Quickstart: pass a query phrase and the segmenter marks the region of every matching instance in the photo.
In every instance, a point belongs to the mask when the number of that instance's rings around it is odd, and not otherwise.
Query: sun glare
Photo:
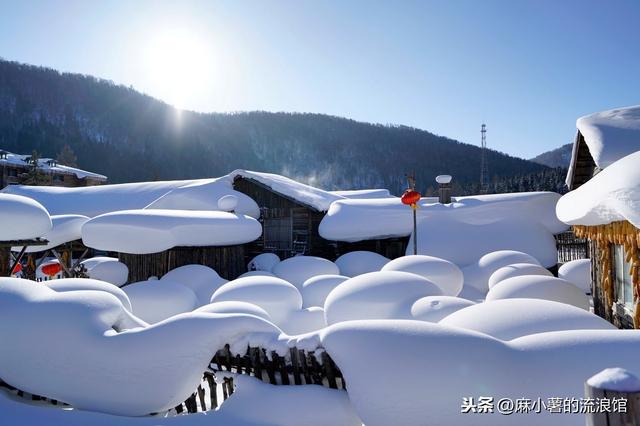
[[[211,54],[212,47],[204,41],[187,31],[174,30],[158,34],[152,38],[148,52],[148,65],[150,69],[150,78],[153,86],[163,100],[179,109],[183,109],[194,95],[205,88],[212,77],[213,70]]]

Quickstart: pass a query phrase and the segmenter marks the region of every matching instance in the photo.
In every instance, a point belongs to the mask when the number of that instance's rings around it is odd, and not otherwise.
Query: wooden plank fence
[[[587,239],[577,238],[572,231],[566,231],[555,236],[558,255],[558,262],[560,264],[574,260],[589,258],[589,243]]]

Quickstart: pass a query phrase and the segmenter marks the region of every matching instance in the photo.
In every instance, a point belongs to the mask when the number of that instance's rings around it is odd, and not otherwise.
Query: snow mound
[[[377,253],[368,251],[354,251],[342,255],[336,259],[335,263],[339,269],[341,275],[352,277],[370,272],[380,271],[384,265],[388,263],[391,260]]]
[[[82,229],[83,243],[87,246],[101,250],[137,254],[141,254],[161,252],[176,246],[220,246],[241,244],[253,241],[261,235],[262,229],[258,221],[248,216],[243,216],[225,212],[178,210],[129,210],[104,214],[96,217],[85,223]]]
[[[408,255],[393,260],[386,264],[382,269],[384,271],[402,271],[417,274],[427,279],[437,285],[442,291],[444,295],[453,296],[457,296],[463,288],[464,278],[462,271],[454,264],[446,260],[430,256],[420,255]]]
[[[150,280],[133,283],[122,288],[131,301],[132,311],[138,317],[149,323],[156,323],[178,314],[191,311],[196,307],[198,302],[195,293],[190,289],[177,283],[171,282],[167,280]]]
[[[324,309],[320,307],[311,307],[290,312],[287,318],[281,323],[280,328],[287,334],[291,336],[313,332],[322,329],[326,327]]]
[[[263,253],[256,256],[248,263],[247,268],[248,271],[266,271],[271,272],[276,265],[280,262],[280,258],[276,254],[272,253]]]
[[[494,272],[503,267],[514,264],[521,263],[535,264],[540,265],[539,261],[529,254],[512,250],[501,250],[488,253],[478,259],[476,263],[463,268],[465,286],[470,286],[476,289],[485,295],[489,288],[488,283],[489,279]]]
[[[46,281],[46,286],[57,292],[63,292],[85,290],[90,290],[103,291],[111,294],[118,298],[126,310],[132,313],[132,305],[129,298],[125,292],[115,285],[108,282],[102,281],[96,279],[76,278],[64,278],[62,279],[58,279]]]
[[[466,299],[444,295],[446,296],[429,296],[418,299],[411,307],[411,314],[414,319],[424,321],[433,322],[437,322],[449,315],[459,310],[475,304],[475,303]]]
[[[497,284],[488,291],[486,301],[505,299],[518,299],[522,298],[533,299],[540,299],[554,301],[572,305],[585,310],[589,311],[589,300],[582,290],[564,279],[537,275],[528,275],[509,278]]]
[[[26,252],[30,253],[46,251],[68,242],[81,239],[81,229],[84,223],[90,219],[88,217],[80,215],[58,215],[54,216],[51,216],[52,229],[40,236],[50,242],[47,245],[27,247]],[[18,251],[22,250],[22,247],[12,247],[12,251]]]
[[[275,277],[275,274],[272,273],[267,271],[256,270],[252,270],[244,273],[237,277],[237,278],[241,278],[253,276],[268,276]]]
[[[337,286],[327,297],[324,305],[326,324],[330,325],[344,321],[367,319],[402,319],[411,318],[411,307],[416,300],[426,296],[442,295],[441,289],[433,283],[422,277],[411,273],[395,271],[384,271],[382,272],[372,272],[348,279]]]
[[[578,188],[564,195],[557,204],[556,211],[558,218],[569,225],[588,225],[592,226],[627,220],[635,226],[640,228],[640,167],[640,150],[615,162]]]
[[[503,340],[509,340],[528,335],[552,331],[569,330],[616,330],[615,326],[603,319],[582,309],[563,303],[548,300],[530,299],[506,299],[489,301],[458,310],[440,321],[443,325],[459,327],[484,333]]]
[[[264,319],[270,322],[272,322],[270,315],[262,308],[254,304],[246,302],[236,301],[223,301],[225,302],[210,303],[196,309],[194,312],[215,313],[219,314],[232,313],[253,315]]]
[[[23,391],[67,402],[79,411],[89,410],[126,416],[143,416],[153,413],[161,413],[184,401],[198,386],[215,350],[222,347],[227,343],[236,344],[239,339],[246,345],[254,337],[276,339],[280,331],[272,325],[258,317],[243,315],[192,313],[183,314],[155,325],[122,331],[123,319],[128,313],[117,298],[103,291],[74,291],[58,293],[39,283],[13,278],[0,278],[0,363],[0,378]],[[111,424],[118,423],[118,419],[111,418]],[[48,414],[56,409],[47,409]],[[153,424],[159,423],[156,417]]]
[[[166,273],[160,280],[179,284],[189,288],[194,292],[197,297],[199,306],[208,304],[213,293],[220,287],[228,281],[218,275],[215,270],[207,266],[196,264],[192,264],[176,268]]]
[[[0,228],[0,241],[5,241],[27,239],[41,237],[52,229],[52,221],[47,211],[41,204],[34,200],[26,197],[4,193],[0,193],[0,221],[2,225]]]
[[[564,263],[558,270],[558,277],[566,280],[583,290],[587,294],[591,294],[591,263],[590,259],[579,259]]]
[[[333,325],[321,332],[321,342],[344,374],[350,399],[358,415],[367,426],[412,425],[432,424],[437,425],[471,424],[481,426],[560,424],[571,426],[584,425],[584,416],[549,412],[503,415],[497,412],[483,414],[463,413],[460,406],[465,398],[490,395],[496,401],[504,397],[513,399],[526,398],[534,401],[541,395],[560,395],[564,398],[584,398],[584,381],[596,372],[611,365],[611,348],[616,350],[615,363],[638,374],[637,354],[640,343],[640,333],[634,330],[573,330],[535,334],[505,342],[477,332],[423,321],[379,320],[345,322]],[[402,368],[379,368],[398,365]]]
[[[334,263],[324,258],[309,256],[297,256],[285,260],[275,265],[272,271],[276,276],[291,283],[298,289],[302,289],[303,283],[308,279],[317,275],[338,275],[339,271],[338,266]]]
[[[600,389],[618,392],[640,392],[640,379],[627,370],[620,368],[607,368],[587,380],[587,384],[595,388]]]
[[[85,267],[90,278],[107,282],[115,285],[119,287],[125,284],[128,280],[129,271],[127,266],[116,258],[100,256],[91,258],[81,261],[81,265]]]
[[[488,282],[489,289],[491,288],[501,281],[512,277],[526,275],[554,276],[546,269],[538,264],[526,263],[516,263],[509,265],[500,268],[490,275]]]
[[[237,196],[233,195],[225,195],[218,200],[217,205],[218,209],[222,211],[233,212],[238,206],[239,200]]]
[[[303,307],[307,308],[313,306],[324,307],[325,301],[330,292],[341,283],[350,278],[342,275],[318,275],[306,280],[303,284],[302,289]]]
[[[364,199],[387,198],[394,198],[391,194],[388,189],[365,189],[361,190],[346,190],[328,191],[332,194],[351,199]]]
[[[250,277],[240,278],[228,282],[215,291],[211,298],[211,303],[227,301],[240,301],[252,303],[264,309],[271,317],[276,325],[280,325],[284,322],[291,312],[300,310],[302,306],[302,298],[297,288],[288,282],[277,277],[261,276],[254,276]]]

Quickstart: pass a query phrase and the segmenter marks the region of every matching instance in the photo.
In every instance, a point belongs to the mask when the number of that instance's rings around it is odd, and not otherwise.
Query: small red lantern
[[[413,189],[407,189],[403,194],[401,197],[401,202],[406,205],[415,206],[417,202],[419,202],[421,195],[419,192]]]
[[[62,269],[61,265],[58,263],[51,263],[42,266],[42,273],[48,276],[53,276],[59,273]]]
[[[23,268],[21,263],[17,263],[14,267],[11,273],[12,275],[17,274],[21,272]]]

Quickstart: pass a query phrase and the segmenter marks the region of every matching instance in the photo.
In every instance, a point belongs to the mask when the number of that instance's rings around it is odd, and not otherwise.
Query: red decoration
[[[14,268],[12,272],[10,273],[13,275],[21,272],[23,268],[21,263],[17,263]]]
[[[48,276],[53,276],[59,273],[62,269],[61,265],[58,263],[50,263],[52,264],[47,264],[42,266],[42,273]]]
[[[403,204],[412,206],[416,204],[420,199],[421,198],[421,194],[419,192],[412,189],[406,189],[401,198],[401,201]]]

